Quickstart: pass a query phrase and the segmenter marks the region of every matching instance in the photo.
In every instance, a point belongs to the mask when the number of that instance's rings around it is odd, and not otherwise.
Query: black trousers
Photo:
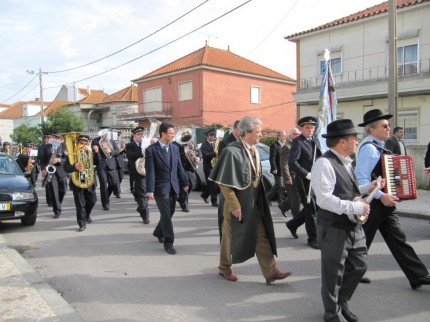
[[[305,227],[308,237],[308,242],[312,241],[316,241],[317,236],[316,235],[316,213],[318,208],[316,203],[315,196],[311,194],[310,203],[307,203],[307,195],[304,189],[301,185],[296,185],[298,188],[298,192],[303,208],[298,215],[288,222],[290,228],[296,229],[304,223],[305,223]],[[300,180],[299,178],[295,180]]]
[[[116,170],[111,170],[97,171],[98,178],[99,178],[101,202],[103,207],[109,206],[110,202],[110,195],[111,195],[113,191],[115,195],[119,193],[118,188],[119,182],[117,170],[115,169]]]
[[[154,236],[159,237],[164,237],[164,246],[167,247],[173,245],[174,241],[174,233],[172,219],[175,209],[176,202],[177,196],[172,189],[168,195],[160,195],[162,196],[155,195],[155,201],[159,210],[160,214],[160,220],[157,225],[153,233]]]
[[[137,174],[134,178],[134,190],[133,194],[138,206],[136,210],[139,213],[143,220],[148,219],[149,219],[148,196],[147,198],[146,191],[146,178],[142,176]]]
[[[385,207],[380,200],[374,199],[370,205],[371,210],[367,221],[363,226],[366,237],[367,248],[369,249],[376,233],[379,230],[389,249],[402,270],[410,282],[414,282],[420,278],[428,275],[429,273],[426,267],[418,257],[414,250],[406,241],[406,237],[404,232],[400,225],[398,216],[394,213],[395,207]]]
[[[192,171],[186,171],[189,181],[190,185],[188,191],[183,191],[185,190],[181,189],[177,200],[179,203],[182,209],[187,209],[189,204],[189,195],[191,191],[195,188],[196,184],[196,173]]]
[[[217,201],[217,184],[212,181],[208,180],[209,174],[210,176],[210,171],[208,172],[204,172],[206,180],[206,184],[207,184],[205,191],[201,194],[202,198],[207,199],[210,195],[211,199],[211,203],[216,205]]]
[[[121,184],[124,177],[124,168],[119,168],[117,169],[118,175],[118,187],[117,187],[119,195],[121,192]]]
[[[88,188],[84,189],[77,187],[72,183],[70,186],[73,192],[74,200],[76,208],[76,212],[77,222],[80,227],[85,227],[87,220],[90,216],[93,208],[97,200],[96,191],[96,186],[95,184]]]
[[[65,196],[67,188],[67,177],[62,177],[64,178],[59,177],[55,174],[53,174],[52,177],[51,181],[48,185],[48,186],[50,190],[51,201],[54,213],[60,215],[61,213],[61,205]]]

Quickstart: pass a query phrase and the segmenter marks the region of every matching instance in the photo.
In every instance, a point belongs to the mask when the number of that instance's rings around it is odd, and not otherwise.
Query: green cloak
[[[224,149],[210,175],[208,179],[218,184],[228,186],[234,189],[236,197],[240,202],[242,213],[242,220],[240,223],[236,217],[232,216],[224,206],[224,196],[220,194],[218,213],[220,236],[222,220],[223,216],[231,216],[232,228],[232,247],[231,251],[233,264],[241,263],[255,256],[256,242],[256,230],[257,224],[256,217],[261,215],[267,238],[271,246],[273,254],[277,255],[276,241],[272,219],[265,191],[264,182],[261,177],[259,180],[259,185],[257,189],[253,188],[251,181],[252,170],[251,163],[243,145],[239,142],[235,142],[230,144]]]

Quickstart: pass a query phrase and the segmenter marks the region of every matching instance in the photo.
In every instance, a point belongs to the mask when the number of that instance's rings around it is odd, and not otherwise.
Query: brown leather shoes
[[[219,275],[230,281],[236,282],[239,278],[238,275],[234,273],[230,268],[229,270],[228,270],[224,272],[219,272]]]
[[[288,277],[293,273],[289,272],[284,272],[278,271],[278,272],[272,275],[271,277],[267,278],[266,279],[266,284],[269,285],[276,280],[280,280],[284,279]]]

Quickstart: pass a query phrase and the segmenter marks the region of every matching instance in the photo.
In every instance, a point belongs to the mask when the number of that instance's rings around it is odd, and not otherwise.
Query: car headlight
[[[13,200],[23,200],[34,199],[35,197],[33,193],[29,192],[14,192],[12,198],[13,196]]]

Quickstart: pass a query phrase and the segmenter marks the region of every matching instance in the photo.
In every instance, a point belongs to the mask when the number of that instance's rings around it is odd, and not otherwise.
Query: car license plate
[[[10,209],[10,203],[0,203],[0,211],[9,211]]]

